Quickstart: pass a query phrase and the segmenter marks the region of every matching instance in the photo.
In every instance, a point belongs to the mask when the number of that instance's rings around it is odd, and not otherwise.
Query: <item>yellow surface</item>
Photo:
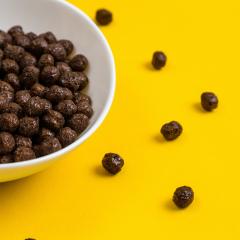
[[[222,1],[204,0],[199,1],[181,0],[166,1],[154,0],[143,1],[115,0],[71,0],[93,18],[98,7],[106,7],[114,12],[114,21],[110,26],[101,28],[109,41],[115,55],[117,68],[117,89],[115,101],[105,122],[95,134],[78,149],[63,160],[44,172],[25,179],[0,185],[0,239],[21,240],[27,237],[33,237],[39,240],[56,240],[79,239],[84,240],[161,239],[240,239],[239,169],[240,165],[239,142],[240,128],[239,100],[240,74],[239,68],[240,44],[239,34],[240,14],[240,5],[237,0]],[[171,203],[172,194],[176,187],[189,184],[195,190],[196,198],[191,207],[182,211],[177,210]],[[118,152],[125,160],[126,164],[122,172],[114,177],[107,176],[101,169],[100,164],[104,152]],[[171,120],[177,120],[183,124],[184,132],[180,138],[173,142],[166,142],[159,136],[159,130],[162,124]],[[220,98],[219,108],[213,113],[203,113],[199,107],[199,95],[206,90],[214,91]],[[166,68],[161,71],[153,71],[148,64],[154,50],[162,50],[169,56]]]

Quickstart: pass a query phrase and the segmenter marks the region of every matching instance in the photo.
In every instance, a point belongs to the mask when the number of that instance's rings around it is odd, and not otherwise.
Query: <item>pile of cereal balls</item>
[[[38,35],[32,32],[28,33],[24,33],[22,26],[13,26],[8,32],[0,31],[0,142],[0,163],[5,163],[18,162],[32,159],[53,153],[67,146],[75,141],[80,133],[86,129],[93,114],[90,97],[81,92],[88,84],[88,77],[84,72],[88,66],[88,61],[86,57],[80,54],[70,57],[73,53],[74,47],[72,42],[68,40],[58,40],[52,32],[48,32]]]

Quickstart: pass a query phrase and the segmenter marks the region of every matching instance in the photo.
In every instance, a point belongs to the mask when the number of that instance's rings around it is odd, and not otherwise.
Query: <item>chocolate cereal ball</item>
[[[111,23],[113,19],[113,15],[112,14],[109,10],[105,9],[99,9],[98,11],[97,9],[96,15],[96,19],[97,23],[103,26],[107,25]]]
[[[25,147],[32,148],[32,142],[31,138],[22,136],[20,135],[15,135],[15,141],[16,147]]]
[[[79,55],[74,56],[71,60],[69,64],[71,68],[75,71],[77,71],[81,72],[85,70],[88,66],[88,62],[87,58],[83,55],[81,54],[77,54]]]
[[[106,153],[102,161],[102,164],[105,169],[110,173],[114,175],[121,171],[121,170],[124,165],[124,160],[118,154],[112,153]]]
[[[28,101],[26,105],[25,112],[26,112],[28,116],[39,116],[41,115],[48,110],[52,108],[52,105],[48,100],[40,98],[41,97],[36,96],[34,97],[33,97]]]
[[[5,58],[7,58],[17,61],[15,62],[19,62],[24,55],[25,51],[23,50],[25,49],[19,46],[8,44],[7,44],[4,49],[4,54]]]
[[[88,104],[90,103],[86,101],[82,101],[78,103],[77,106],[77,112],[80,113],[84,114],[89,118],[91,118],[93,114],[93,110],[90,104]]]
[[[52,110],[48,110],[48,111],[42,118],[42,122],[44,126],[54,131],[56,131],[63,127],[65,123],[65,120],[62,114],[59,112]]]
[[[37,38],[33,40],[31,44],[30,49],[29,49],[31,53],[38,57],[42,55],[46,49],[47,49],[48,45],[47,41],[43,38],[41,37],[37,37]]]
[[[35,83],[31,88],[30,92],[32,96],[34,96],[43,97],[45,94],[47,90],[45,86],[44,86],[39,83]]]
[[[24,108],[31,97],[30,92],[29,90],[21,90],[17,92],[16,91],[15,98],[15,102],[19,104],[20,106]]]
[[[65,147],[69,145],[74,142],[77,138],[77,132],[72,129],[68,127],[67,127],[60,129],[60,130],[57,136],[57,137],[64,148]]]
[[[75,114],[68,120],[67,125],[78,133],[80,133],[84,131],[87,127],[89,123],[89,120],[87,116],[83,114],[79,113],[78,113],[76,114]]]
[[[15,90],[19,90],[20,88],[20,82],[19,78],[16,74],[12,73],[8,73],[10,74],[5,75],[4,81],[10,84],[14,89]]]
[[[0,156],[0,164],[5,164],[14,162],[14,159],[12,154],[6,154],[8,155],[4,155]]]
[[[22,147],[19,147],[15,150],[14,155],[14,161],[17,162],[29,160],[37,158],[36,157],[36,156],[34,152],[31,148],[20,146]]]
[[[40,58],[38,62],[38,66],[41,70],[42,69],[46,66],[51,65],[49,66],[54,66],[54,59],[52,55],[50,54],[43,54]]]
[[[15,45],[19,46],[25,49],[29,49],[31,42],[31,41],[27,36],[22,34],[19,34],[14,36],[14,41]]]
[[[72,100],[64,100],[60,102],[55,106],[55,110],[61,113],[65,116],[71,116],[75,113],[77,112],[77,107]]]
[[[35,58],[32,54],[31,54],[27,52],[26,52],[23,56],[19,62],[19,65],[21,69],[23,69],[28,66],[35,66],[37,62],[36,56]]]
[[[14,102],[9,102],[11,103],[6,103],[3,108],[4,109],[0,109],[0,112],[3,113],[13,113],[17,115],[19,117],[23,116],[22,115],[22,111],[23,113],[22,107],[18,104]]]
[[[57,103],[65,99],[71,100],[73,96],[71,91],[69,89],[61,87],[57,85],[54,85],[50,87],[48,91],[47,91],[45,96],[48,100],[52,102]]]
[[[19,72],[19,66],[16,61],[8,58],[7,58],[3,60],[2,63],[2,70],[5,74],[12,73],[18,74]]]
[[[59,71],[61,75],[65,72],[69,72],[73,70],[71,68],[67,63],[63,62],[58,62],[57,61],[56,66]]]
[[[0,48],[2,48],[7,44],[12,44],[12,39],[11,35],[3,31],[0,31]]]
[[[37,34],[33,33],[34,32],[30,32],[25,35],[32,41],[38,37]]]
[[[4,114],[0,114],[0,127],[1,131],[14,132],[16,131],[19,126],[19,120],[17,115],[13,113],[2,113]]]
[[[64,47],[59,43],[52,43],[54,44],[49,44],[49,45],[45,51],[45,53],[48,53],[52,55],[56,61],[64,61],[66,59],[67,55],[67,53]]]
[[[34,150],[37,156],[44,156],[55,152],[61,149],[62,147],[58,139],[54,137],[47,137],[49,138],[45,138],[39,145],[35,145],[34,148]]]
[[[24,86],[28,88],[32,87],[38,80],[39,78],[39,74],[40,72],[38,68],[34,66],[28,66],[24,68],[20,77],[20,83]]]
[[[85,102],[88,102],[90,106],[92,103],[92,102],[91,98],[87,95],[79,91],[80,92],[76,92],[75,91],[73,100],[75,104],[79,104],[78,103],[83,101]]]
[[[38,133],[39,129],[39,120],[36,116],[35,118],[31,117],[24,117],[20,119],[19,130],[19,134],[24,135],[22,136],[30,137]]]
[[[67,55],[70,55],[73,51],[74,47],[72,42],[69,40],[61,39],[63,40],[59,40],[58,43],[60,43],[65,49],[67,53]]]
[[[201,94],[201,104],[203,109],[210,112],[211,111],[217,108],[218,106],[218,97],[212,92],[205,92]]]
[[[78,72],[66,72],[62,74],[59,80],[59,83],[63,86],[70,89],[70,90],[75,91],[77,91],[81,86],[81,89],[83,89],[83,85],[85,86],[88,81],[86,75],[82,73]]]
[[[0,154],[7,154],[13,151],[15,147],[15,142],[14,138],[11,133],[5,132],[0,132]]]
[[[43,37],[48,43],[49,44],[56,43],[57,41],[56,37],[55,36],[52,32],[49,31],[49,32],[44,33],[39,35],[39,37]]]
[[[173,201],[177,207],[181,208],[185,208],[187,207],[193,202],[194,198],[194,193],[191,187],[185,186],[181,186],[183,187],[178,187],[175,191],[173,197]]]
[[[160,131],[164,137],[167,141],[171,141],[174,140],[180,136],[183,130],[182,126],[181,125],[181,124],[176,121],[173,121],[169,122],[163,125]]]
[[[0,92],[6,91],[13,92],[14,92],[14,90],[12,86],[7,82],[3,81],[0,80]]]
[[[14,25],[16,26],[11,27],[8,31],[9,34],[13,36],[17,35],[18,34],[24,34],[24,32],[22,26],[18,25]]]
[[[45,85],[50,86],[55,84],[58,80],[60,76],[60,73],[58,69],[54,66],[45,66],[42,71],[41,74],[41,82]]]

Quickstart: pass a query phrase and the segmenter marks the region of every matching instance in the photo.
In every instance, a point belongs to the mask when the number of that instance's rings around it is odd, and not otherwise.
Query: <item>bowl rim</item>
[[[89,16],[80,9],[72,4],[64,0],[54,0],[54,1],[75,12],[87,21],[93,29],[100,37],[108,53],[108,57],[110,61],[111,67],[111,75],[110,90],[108,94],[107,99],[105,106],[103,110],[93,125],[88,129],[74,142],[68,146],[58,151],[48,155],[38,158],[30,160],[19,162],[8,163],[0,164],[0,169],[18,168],[25,167],[31,165],[35,165],[53,160],[69,152],[74,149],[88,139],[99,127],[103,122],[107,115],[111,107],[114,97],[116,85],[116,71],[114,57],[112,51],[108,42],[104,35],[99,28]]]

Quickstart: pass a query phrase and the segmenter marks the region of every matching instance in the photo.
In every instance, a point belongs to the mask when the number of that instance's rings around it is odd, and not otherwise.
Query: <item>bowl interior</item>
[[[33,31],[39,34],[48,31],[52,31],[56,35],[58,39],[69,39],[75,44],[75,52],[85,54],[91,64],[87,72],[90,82],[89,87],[85,90],[91,97],[93,101],[94,116],[92,118],[89,126],[76,142],[59,152],[63,153],[77,146],[83,141],[98,127],[110,108],[114,92],[115,82],[115,72],[114,63],[111,51],[104,37],[95,24],[82,12],[63,0],[40,0],[36,1],[30,0],[8,0],[10,1],[0,0],[1,4],[0,12],[1,18],[0,29],[6,30],[14,25],[22,25],[25,32]]]

